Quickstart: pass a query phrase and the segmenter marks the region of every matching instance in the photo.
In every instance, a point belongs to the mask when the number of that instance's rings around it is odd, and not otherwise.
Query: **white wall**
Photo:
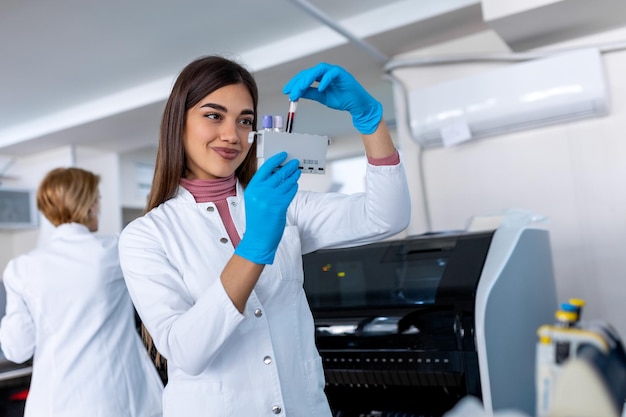
[[[626,90],[626,50],[603,55],[611,96],[611,114],[607,117],[580,121],[473,141],[456,147],[421,150],[411,138],[406,124],[404,101],[396,87],[396,103],[400,144],[409,166],[413,206],[413,219],[409,233],[420,233],[426,231],[429,219],[424,215],[424,202],[430,217],[431,231],[463,229],[471,216],[496,214],[510,208],[522,208],[548,217],[559,300],[566,301],[568,297],[586,298],[585,318],[606,320],[615,325],[622,336],[626,336],[626,288],[625,282],[626,260],[626,192],[624,185],[626,178]],[[394,72],[410,89],[508,64],[497,63],[439,65],[398,70]],[[481,45],[479,52],[502,52],[502,46],[493,33],[487,32],[443,46],[442,50],[450,53],[471,54],[475,45]],[[550,47],[557,48],[626,40],[626,29],[621,29]],[[431,51],[413,51],[410,56],[428,55]],[[424,187],[422,187],[418,166],[421,162]],[[485,45],[492,44],[493,50],[485,51]]]
[[[156,148],[151,147],[124,154],[120,156],[120,164],[121,192],[122,206],[129,208],[144,209],[146,205],[146,195],[142,194],[138,188],[137,179],[137,165],[139,164],[145,167],[149,167],[154,168],[156,153]]]

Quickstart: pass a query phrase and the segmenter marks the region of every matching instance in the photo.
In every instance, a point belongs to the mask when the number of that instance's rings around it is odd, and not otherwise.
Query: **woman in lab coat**
[[[256,128],[258,96],[254,79],[243,66],[218,56],[208,56],[190,63],[178,76],[164,111],[154,177],[146,214],[130,223],[120,236],[120,259],[131,297],[154,346],[167,361],[168,380],[163,399],[165,417],[228,416],[331,416],[331,411],[324,393],[323,367],[315,345],[313,319],[303,288],[302,254],[322,248],[343,247],[373,242],[400,232],[408,225],[410,206],[405,173],[382,116],[382,106],[343,68],[323,63],[297,74],[283,89],[292,101],[311,98],[332,108],[349,111],[368,154],[366,193],[350,195],[297,191],[298,160],[286,161],[285,151],[271,157],[256,170],[256,144],[248,143],[248,135]]]
[[[161,400],[163,385],[137,332],[133,307],[120,269],[116,237],[105,237],[94,234],[98,227],[99,195],[99,177],[88,171],[77,168],[58,168],[49,172],[42,181],[37,193],[37,207],[55,227],[49,238],[37,248],[10,261],[3,275],[7,298],[6,313],[0,324],[0,347],[8,360],[20,364],[33,357],[33,371],[24,417],[156,417],[162,414]]]

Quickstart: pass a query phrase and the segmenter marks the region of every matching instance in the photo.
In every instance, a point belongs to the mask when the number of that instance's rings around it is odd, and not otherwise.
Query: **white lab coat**
[[[162,414],[161,400],[163,385],[138,335],[135,324],[133,307],[119,265],[116,237],[104,237],[93,234],[83,224],[62,224],[55,229],[47,241],[34,250],[11,261],[5,270],[3,279],[7,294],[6,314],[0,324],[0,345],[7,359],[20,364],[33,356],[33,373],[24,417],[154,417]]]
[[[337,247],[369,243],[398,233],[408,225],[410,213],[409,195],[403,166],[374,166],[367,164],[367,193],[348,196],[336,193],[324,194],[299,191],[288,210],[287,224],[273,264],[266,266],[247,303],[243,315],[236,309],[223,288],[219,276],[234,250],[214,203],[197,203],[188,191],[180,186],[176,196],[130,224],[123,230],[120,239],[120,260],[131,296],[160,353],[168,360],[168,382],[164,392],[164,417],[231,417],[270,416],[305,417],[329,417],[331,413],[324,391],[325,384],[321,359],[315,345],[313,318],[303,288],[302,254],[324,247]],[[245,229],[244,193],[238,184],[236,196],[228,199],[231,215],[241,237]]]

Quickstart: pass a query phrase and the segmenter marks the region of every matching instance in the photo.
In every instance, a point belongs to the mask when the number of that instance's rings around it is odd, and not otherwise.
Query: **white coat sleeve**
[[[289,215],[300,231],[303,253],[307,253],[323,248],[334,248],[354,246],[375,242],[394,235],[405,229],[409,225],[411,208],[409,191],[405,171],[402,163],[391,166],[375,166],[368,163],[366,170],[366,192],[353,194],[300,192],[290,208]]]
[[[194,301],[190,296],[180,272],[170,263],[161,238],[142,218],[126,226],[120,237],[119,244],[120,261],[130,296],[141,319],[153,339],[155,346],[161,355],[189,375],[197,375],[204,371],[232,333],[245,318],[234,306],[218,279],[208,287],[203,296]]]
[[[3,282],[6,292],[6,313],[0,323],[0,346],[6,358],[11,361],[17,363],[23,363],[33,356],[35,348],[35,326],[30,312],[23,295],[24,291],[22,285],[22,281],[17,269],[15,261],[10,261],[3,275]]]

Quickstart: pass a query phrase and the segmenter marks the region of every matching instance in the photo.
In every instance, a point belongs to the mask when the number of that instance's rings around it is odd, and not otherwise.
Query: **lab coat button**
[[[211,206],[210,206],[206,208],[207,212],[212,213],[215,211],[215,207]]]
[[[261,309],[255,309],[254,314],[257,317],[261,317],[262,315],[263,314]]]
[[[235,207],[237,206],[237,202],[235,201],[231,201],[231,205]]]
[[[272,363],[272,358],[269,356],[265,356],[263,360],[266,365],[268,365]]]
[[[220,242],[226,244],[224,243],[228,243],[228,239],[224,237],[222,237],[221,239],[220,237]]]
[[[272,407],[272,412],[275,414],[280,414],[282,410],[280,406],[275,405],[275,406]]]

